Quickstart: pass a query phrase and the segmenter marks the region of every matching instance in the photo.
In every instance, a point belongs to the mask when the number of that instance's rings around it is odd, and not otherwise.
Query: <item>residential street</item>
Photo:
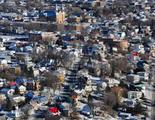
[[[151,82],[150,83],[152,84],[146,83],[145,86],[146,84],[146,89],[144,95],[145,93],[145,98],[146,98],[152,102],[150,103],[153,103],[154,105],[155,99],[155,91],[152,86],[153,83],[155,83],[154,74],[154,72],[155,68],[153,67],[152,66],[151,73],[152,73],[151,78]],[[154,120],[155,118],[155,107],[151,106],[148,106],[148,112],[149,118],[148,116],[147,120]]]
[[[0,0],[0,120],[155,120],[155,0]]]
[[[155,91],[148,89],[152,86],[149,86],[147,83],[147,87],[145,91],[145,98],[146,98],[152,102],[155,101]],[[154,120],[155,118],[155,113],[154,115],[155,111],[155,107],[150,106],[146,106],[148,107],[148,112],[149,118],[148,116],[147,120]]]

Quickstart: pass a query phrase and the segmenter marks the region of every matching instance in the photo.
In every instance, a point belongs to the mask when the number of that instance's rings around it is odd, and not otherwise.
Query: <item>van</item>
[[[138,74],[140,76],[140,80],[146,82],[149,80],[149,73],[145,72],[137,72],[137,76]]]
[[[120,112],[118,113],[118,117],[119,117],[123,119],[130,117],[132,115],[130,113]]]

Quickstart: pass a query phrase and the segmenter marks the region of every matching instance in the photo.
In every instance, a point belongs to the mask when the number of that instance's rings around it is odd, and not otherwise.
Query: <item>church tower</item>
[[[64,6],[62,3],[61,7],[58,7],[56,4],[56,18],[57,30],[63,31],[62,30],[64,29],[65,15],[65,11]]]
[[[61,8],[58,8],[58,6],[56,6],[56,22],[59,24],[63,24],[65,20],[65,14],[64,5],[61,5]]]

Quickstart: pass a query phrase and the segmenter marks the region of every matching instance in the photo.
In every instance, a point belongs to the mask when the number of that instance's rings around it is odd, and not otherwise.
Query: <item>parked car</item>
[[[155,83],[153,83],[152,86],[152,90],[155,90]]]
[[[119,112],[118,115],[118,117],[123,119],[124,120],[132,115],[129,113],[123,112]]]
[[[147,106],[151,106],[152,102],[150,101],[152,100],[144,99],[143,104]]]
[[[137,90],[142,91],[140,90],[145,90],[145,85],[143,83],[139,82],[140,83],[134,83],[130,84],[130,89],[133,90]]]
[[[38,110],[36,111],[35,112],[35,117],[38,118],[44,118],[45,116],[46,110]]]
[[[103,100],[105,98],[103,97],[104,95],[100,93],[95,93],[91,95],[93,96],[92,97],[97,100]]]
[[[91,117],[91,110],[89,106],[87,105],[83,106],[83,107],[80,112],[82,114],[88,117]]]
[[[134,116],[129,116],[131,117],[128,117],[124,120],[139,120]]]
[[[126,108],[120,107],[119,106],[118,111],[122,112],[126,112],[127,111]]]

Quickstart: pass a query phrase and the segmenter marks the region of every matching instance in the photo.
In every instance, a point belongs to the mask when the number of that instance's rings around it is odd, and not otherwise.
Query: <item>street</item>
[[[145,83],[146,88],[144,94],[145,98],[146,98],[152,102],[153,104],[155,101],[155,89],[153,89],[152,84],[155,83],[155,78],[154,80],[155,76],[155,67],[153,66],[149,67],[151,68],[150,71],[151,76],[150,81],[149,83]],[[147,110],[148,116],[147,120],[155,120],[155,107],[151,106],[147,106],[148,108],[148,112]]]
[[[147,84],[147,87],[144,94],[145,95],[145,99],[146,98],[152,102],[154,102],[155,100],[155,91],[151,90],[150,88],[151,86]],[[146,106],[148,107],[148,112],[147,110],[148,116],[147,120],[154,120],[155,118],[155,113],[154,115],[155,111],[155,107],[150,106]]]

